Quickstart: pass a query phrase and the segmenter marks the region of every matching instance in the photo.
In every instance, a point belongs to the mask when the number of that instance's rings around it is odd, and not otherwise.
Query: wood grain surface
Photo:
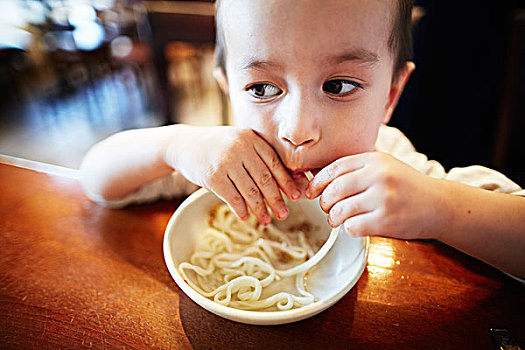
[[[525,287],[493,268],[444,245],[430,242],[372,238],[368,265],[355,287],[335,305],[317,316],[293,324],[278,326],[253,326],[232,322],[209,313],[186,296],[171,279],[163,260],[162,239],[168,220],[182,200],[166,201],[119,210],[104,208],[86,199],[78,180],[0,164],[0,348],[11,349],[35,348],[40,349],[86,348],[109,349],[317,349],[328,348],[390,349],[495,349],[488,328],[499,327],[508,328],[521,345],[525,340]]]

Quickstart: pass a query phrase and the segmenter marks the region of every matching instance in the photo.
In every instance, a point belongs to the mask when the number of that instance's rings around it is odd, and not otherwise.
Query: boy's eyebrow
[[[353,48],[336,55],[330,55],[326,57],[323,57],[322,62],[326,62],[334,65],[349,61],[354,61],[365,64],[373,65],[379,61],[379,56],[374,52],[364,48]],[[239,63],[240,70],[261,69],[282,69],[281,65],[275,62],[269,61],[252,56],[242,57]]]
[[[333,64],[337,64],[342,63],[348,61],[354,61],[365,64],[373,65],[379,61],[379,56],[374,52],[364,48],[352,48],[340,54],[336,55],[332,55],[325,58],[326,62]]]
[[[279,69],[282,67],[279,64],[274,62],[268,61],[251,56],[247,56],[249,57],[244,57],[240,60],[239,64],[240,70],[261,69]]]

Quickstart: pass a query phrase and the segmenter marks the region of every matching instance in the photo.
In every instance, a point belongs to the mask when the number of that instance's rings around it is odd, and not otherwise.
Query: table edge
[[[45,163],[11,156],[3,154],[0,154],[0,164],[4,164],[48,174],[51,175],[69,178],[74,179],[80,179],[80,173],[78,169],[69,168],[57,165]]]

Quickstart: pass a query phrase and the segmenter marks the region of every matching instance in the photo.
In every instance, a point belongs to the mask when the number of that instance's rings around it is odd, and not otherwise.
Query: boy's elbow
[[[108,167],[101,162],[94,153],[92,148],[85,156],[80,166],[80,181],[86,195],[93,201],[98,202],[115,201],[123,196],[115,191],[115,187],[108,174]]]
[[[120,203],[125,196],[121,195],[115,191],[111,185],[104,183],[98,183],[87,177],[81,172],[81,182],[84,192],[89,199],[94,202],[107,207],[122,207],[121,203]]]

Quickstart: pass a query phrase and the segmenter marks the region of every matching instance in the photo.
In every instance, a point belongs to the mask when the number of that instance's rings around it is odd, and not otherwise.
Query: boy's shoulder
[[[375,146],[375,150],[378,151],[393,154],[403,154],[415,152],[415,148],[407,137],[397,128],[381,124],[378,133]]]
[[[398,128],[387,126],[382,124],[378,132],[378,136],[376,141],[375,150],[389,154],[427,175],[437,178],[443,178],[476,187],[498,192],[509,193],[520,195],[525,195],[525,190],[522,190],[520,186],[501,173],[492,169],[478,165],[473,165],[465,167],[457,167],[453,168],[447,173],[441,164],[434,160],[428,160],[427,156],[418,152],[407,137]]]

